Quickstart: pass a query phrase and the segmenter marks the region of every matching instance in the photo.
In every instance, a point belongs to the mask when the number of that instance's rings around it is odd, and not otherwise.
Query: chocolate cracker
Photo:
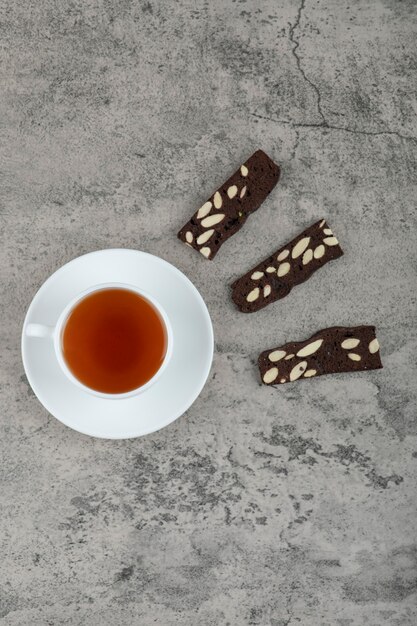
[[[257,210],[277,183],[280,176],[280,169],[262,150],[258,150],[208,199],[178,233],[178,238],[201,253],[206,258],[213,259],[224,242],[241,228],[250,214]]]
[[[330,261],[343,255],[343,250],[324,219],[311,226],[286,245],[275,252],[232,284],[232,299],[240,310],[247,313],[256,311],[279,299],[288,295],[293,287],[307,280],[316,271]]]
[[[264,384],[271,385],[290,382],[332,373],[362,371],[382,368],[379,350],[379,344],[375,334],[375,326],[360,326],[356,327],[333,327],[321,330],[305,341],[288,343],[282,346],[264,351],[259,355],[258,362],[261,378]]]

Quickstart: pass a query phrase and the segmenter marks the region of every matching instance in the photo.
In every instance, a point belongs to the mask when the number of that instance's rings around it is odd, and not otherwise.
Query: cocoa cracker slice
[[[257,210],[277,183],[280,176],[280,169],[262,150],[258,150],[204,203],[178,233],[178,238],[201,253],[206,258],[213,259],[224,242],[241,228],[250,214]]]
[[[336,238],[324,219],[317,222],[300,234],[289,243],[275,252],[232,284],[232,299],[240,310],[247,313],[256,311],[279,299],[288,295],[293,287],[307,280],[316,271],[330,261],[343,255],[343,252]]]
[[[293,342],[262,352],[258,359],[258,363],[262,381],[268,385],[285,383],[326,374],[362,371],[382,368],[379,350],[379,344],[375,334],[375,326],[360,326],[356,327],[333,327],[321,330],[305,341]]]

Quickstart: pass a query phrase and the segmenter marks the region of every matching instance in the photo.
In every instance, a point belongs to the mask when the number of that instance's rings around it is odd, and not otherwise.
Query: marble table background
[[[1,249],[0,588],[0,626],[86,625],[277,626],[401,626],[417,624],[416,257],[416,161],[417,151],[416,62],[417,4],[411,0],[324,1],[256,0],[40,0],[31,3],[3,0],[0,7],[1,51]],[[175,264],[194,282],[206,299],[214,324],[216,343],[214,363],[206,388],[191,409],[169,428],[140,440],[98,441],[72,432],[46,413],[28,386],[21,364],[19,341],[24,313],[36,290],[52,271],[76,256],[95,249],[121,246],[149,251]],[[275,389],[261,387],[255,366],[258,350],[291,339],[303,339],[326,325],[376,324],[385,369],[361,375],[338,375]],[[240,234],[229,241],[211,264],[178,242],[174,234],[190,214],[255,148],[262,147],[282,165],[282,182]],[[242,315],[232,306],[228,284],[242,272],[320,217],[327,217],[346,253],[281,302],[254,315]]]

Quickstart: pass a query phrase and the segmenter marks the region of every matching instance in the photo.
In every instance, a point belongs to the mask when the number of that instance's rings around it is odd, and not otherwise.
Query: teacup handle
[[[27,336],[43,338],[46,337],[52,337],[55,328],[50,326],[40,324],[30,323],[26,327],[26,334]]]

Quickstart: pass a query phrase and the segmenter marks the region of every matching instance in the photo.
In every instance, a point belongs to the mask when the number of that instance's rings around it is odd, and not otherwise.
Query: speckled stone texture
[[[416,174],[416,66],[417,4],[412,0],[319,1],[145,0],[40,0],[31,3],[3,0],[0,10],[1,46],[1,301],[0,626],[88,625],[235,626],[405,626],[417,623],[416,408]],[[72,432],[46,413],[27,385],[20,358],[20,332],[24,314],[36,290],[52,271],[76,256],[97,248],[133,247],[159,255],[183,270],[202,292],[212,316],[217,341],[213,369],[203,393],[186,415],[165,430],[142,439],[118,442],[95,440]],[[255,359],[263,348],[303,338],[326,326],[376,324],[385,369],[357,375],[345,374],[277,388],[260,386]],[[176,239],[176,232],[201,202],[259,146],[282,166],[282,180],[264,204],[210,264]],[[249,317],[237,311],[230,300],[230,282],[320,217],[327,217],[346,254],[281,301]]]

